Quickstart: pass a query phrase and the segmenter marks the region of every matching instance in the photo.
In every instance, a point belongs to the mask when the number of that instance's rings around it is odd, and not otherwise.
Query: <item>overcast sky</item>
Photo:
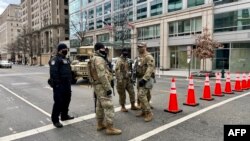
[[[20,0],[0,0],[0,16],[2,13],[9,4],[20,4]]]

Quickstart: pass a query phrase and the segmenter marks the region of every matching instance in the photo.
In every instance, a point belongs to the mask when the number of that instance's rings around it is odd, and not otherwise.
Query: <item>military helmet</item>
[[[94,47],[95,51],[96,51],[102,48],[106,48],[105,47],[102,43],[96,43]]]
[[[67,45],[63,43],[59,43],[61,44],[58,44],[57,49],[58,52],[63,49],[66,49],[67,47]]]

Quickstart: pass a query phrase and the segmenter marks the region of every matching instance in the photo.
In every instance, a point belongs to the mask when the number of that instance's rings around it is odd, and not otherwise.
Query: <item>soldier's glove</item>
[[[139,87],[143,87],[146,83],[147,81],[143,79],[139,81]]]
[[[112,81],[110,83],[112,88],[114,88],[114,80],[110,80]]]
[[[112,92],[113,91],[109,90],[107,92],[107,96],[111,96]]]

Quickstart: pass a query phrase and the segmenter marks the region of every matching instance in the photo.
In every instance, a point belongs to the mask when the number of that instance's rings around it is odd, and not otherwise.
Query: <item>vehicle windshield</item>
[[[84,62],[89,60],[91,58],[88,56],[76,56],[76,59],[80,61],[80,62]]]

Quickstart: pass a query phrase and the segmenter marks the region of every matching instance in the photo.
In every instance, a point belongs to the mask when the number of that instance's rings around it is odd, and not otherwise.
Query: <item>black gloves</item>
[[[114,80],[110,80],[112,81],[110,83],[112,88],[114,88]]]
[[[107,96],[110,96],[112,93],[112,91],[110,90],[107,91]]]
[[[139,81],[139,87],[143,87],[146,83],[146,80],[143,79]]]

